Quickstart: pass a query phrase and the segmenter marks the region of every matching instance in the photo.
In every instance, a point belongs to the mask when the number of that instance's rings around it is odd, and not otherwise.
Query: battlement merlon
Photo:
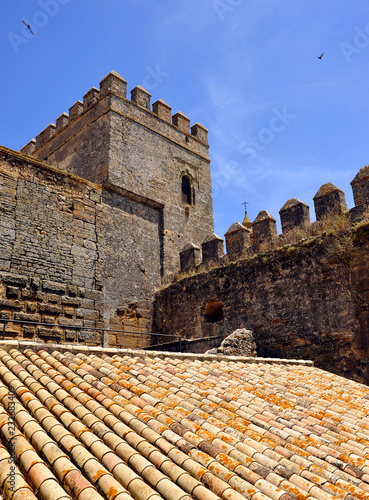
[[[139,85],[131,91],[131,100],[127,99],[127,82],[117,73],[112,70],[100,83],[100,88],[93,87],[83,96],[83,102],[77,101],[69,110],[69,114],[63,112],[56,121],[56,125],[51,124],[36,136],[36,142],[33,138],[21,151],[42,158],[47,158],[51,154],[72,135],[78,133],[78,129],[75,125],[77,120],[83,120],[83,126],[85,127],[107,112],[112,111],[121,115],[123,119],[131,119],[176,143],[208,160],[208,130],[197,122],[191,128],[189,119],[181,112],[177,112],[171,118],[171,109],[166,102],[160,99],[152,105],[152,112],[150,108],[150,100],[151,96],[148,91]],[[74,130],[66,132],[70,127]]]

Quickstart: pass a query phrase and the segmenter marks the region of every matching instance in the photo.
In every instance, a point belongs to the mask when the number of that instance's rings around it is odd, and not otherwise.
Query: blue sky
[[[95,85],[112,69],[127,79],[129,91],[140,83],[152,93],[152,103],[162,97],[172,108],[172,112],[182,111],[191,119],[191,123],[200,122],[208,129],[212,172],[215,232],[222,236],[233,222],[244,219],[242,202],[246,199],[251,220],[262,210],[267,210],[279,221],[279,210],[288,199],[296,196],[310,206],[310,216],[314,220],[313,197],[323,183],[332,182],[346,193],[348,207],[354,206],[350,183],[360,168],[369,163],[369,102],[368,98],[369,26],[369,5],[367,0],[171,0],[1,0],[1,41],[0,144],[18,150]],[[35,34],[30,33],[21,20],[30,24]],[[316,57],[324,52],[322,59]]]

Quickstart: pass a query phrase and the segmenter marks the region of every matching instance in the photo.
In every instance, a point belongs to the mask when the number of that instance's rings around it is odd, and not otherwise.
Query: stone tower
[[[151,95],[141,86],[134,87],[129,100],[126,95],[127,83],[118,73],[111,72],[101,81],[99,89],[93,87],[84,95],[83,102],[78,101],[65,113],[40,133],[21,150],[23,154],[32,156],[46,163],[102,186],[102,210],[97,223],[100,227],[99,257],[102,261],[105,310],[112,309],[107,315],[124,314],[132,303],[138,309],[151,303],[152,292],[168,274],[178,270],[180,265],[179,252],[188,241],[200,245],[206,235],[214,232],[207,131],[199,122],[190,127],[190,120],[180,111],[172,116],[170,107],[161,99],[150,105]],[[109,319],[105,326],[112,325]]]

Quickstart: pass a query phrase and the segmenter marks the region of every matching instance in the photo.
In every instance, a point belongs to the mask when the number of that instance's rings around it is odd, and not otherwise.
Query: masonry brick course
[[[4,150],[5,154],[0,161],[0,196],[3,209],[0,228],[1,244],[0,265],[0,305],[2,309],[1,319],[50,323],[55,324],[53,328],[24,326],[8,323],[5,328],[5,335],[56,335],[62,339],[64,331],[56,326],[66,322],[65,313],[71,323],[85,326],[85,321],[91,318],[91,310],[82,309],[84,289],[87,285],[96,295],[96,300],[93,304],[93,317],[96,325],[101,322],[102,310],[102,292],[98,289],[101,279],[97,265],[97,253],[96,242],[98,238],[95,226],[86,228],[82,219],[93,216],[101,203],[101,189],[83,182],[54,169],[33,164],[21,156],[14,157],[14,153]],[[89,229],[85,239],[79,237],[84,229]],[[91,201],[90,196],[91,191],[95,192],[95,201]],[[14,231],[9,232],[8,227],[14,227]],[[73,214],[73,206],[77,208]]]

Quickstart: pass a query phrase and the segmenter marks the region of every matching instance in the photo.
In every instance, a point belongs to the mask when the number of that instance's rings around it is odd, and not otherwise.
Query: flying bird
[[[27,24],[23,19],[22,21],[26,26],[28,28],[32,35],[34,35],[34,34],[29,24]]]
[[[324,52],[319,56],[316,57],[321,60],[324,54]]]
[[[145,269],[139,264],[137,264],[137,266],[144,275],[147,276]]]

